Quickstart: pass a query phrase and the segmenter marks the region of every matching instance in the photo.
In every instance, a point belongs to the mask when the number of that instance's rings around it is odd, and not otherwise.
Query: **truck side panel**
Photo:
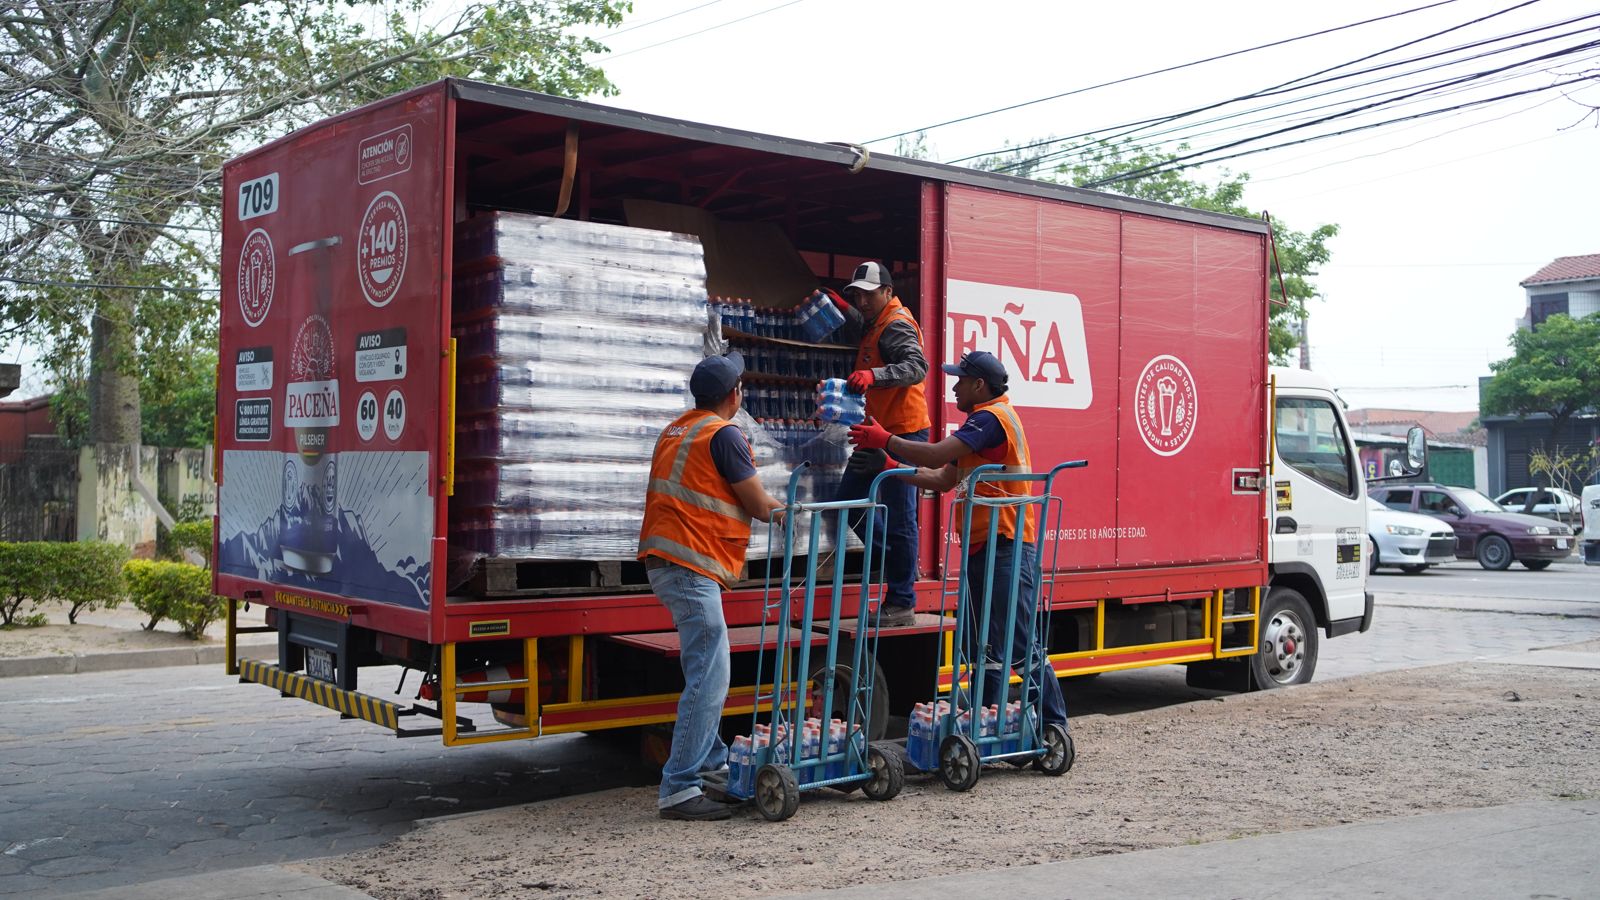
[[[217,569],[219,590],[237,597],[256,590],[284,605],[327,615],[318,602],[335,597],[359,625],[404,618],[419,632],[433,596],[441,367],[446,337],[439,326],[444,274],[444,199],[439,191],[445,92],[438,85],[306,128],[229,164],[225,169],[218,434],[221,457]]]
[[[1081,456],[1091,467],[1062,481],[1059,494],[1068,499],[1066,533],[1057,537],[1064,569],[1124,568],[1263,560],[1261,493],[1234,491],[1233,471],[1262,468],[1265,424],[1264,255],[1262,236],[951,185],[947,191],[946,293],[942,340],[931,337],[949,361],[974,348],[996,353],[1012,373],[1010,399],[1022,412],[1037,468]],[[941,385],[947,429],[965,418],[951,403],[949,377]]]

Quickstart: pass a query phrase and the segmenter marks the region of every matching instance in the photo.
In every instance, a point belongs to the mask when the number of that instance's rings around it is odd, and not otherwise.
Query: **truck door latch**
[[[1232,474],[1232,493],[1239,494],[1259,493],[1265,489],[1265,481],[1259,469],[1233,469]]]

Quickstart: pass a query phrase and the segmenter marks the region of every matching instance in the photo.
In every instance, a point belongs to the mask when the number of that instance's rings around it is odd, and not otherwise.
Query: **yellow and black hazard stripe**
[[[390,729],[398,731],[399,707],[394,703],[356,692],[343,690],[329,683],[286,671],[276,666],[249,659],[240,659],[239,664],[239,680],[262,684],[284,693]]]

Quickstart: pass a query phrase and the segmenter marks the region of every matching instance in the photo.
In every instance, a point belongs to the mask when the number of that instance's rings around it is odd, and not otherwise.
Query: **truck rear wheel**
[[[1318,634],[1310,606],[1299,592],[1289,588],[1275,587],[1270,589],[1261,611],[1258,651],[1248,659],[1252,680],[1256,689],[1275,689],[1309,682],[1313,676],[1318,656]]]

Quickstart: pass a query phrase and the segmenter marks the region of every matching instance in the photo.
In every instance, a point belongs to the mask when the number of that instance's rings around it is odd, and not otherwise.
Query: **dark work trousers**
[[[1021,544],[1002,536],[995,541],[989,631],[985,641],[971,641],[975,651],[987,645],[982,701],[984,705],[1006,703],[1007,683],[1013,670],[1023,675],[1030,666],[1038,673],[1043,690],[1042,705],[1042,722],[1066,725],[1067,717],[1063,692],[1053,670],[1049,668],[1047,649],[1032,646],[1033,630],[1038,601],[1038,548],[1036,544]],[[967,614],[971,635],[981,626],[988,547],[981,547],[964,558],[965,574],[971,604]],[[1013,573],[1020,568],[1015,626],[1010,636],[1004,634]],[[1009,660],[1002,660],[1002,650],[1010,647]],[[1035,698],[1028,697],[1024,701],[1031,704]]]
[[[879,487],[878,502],[885,505],[887,516],[880,514],[874,529],[876,547],[874,551],[875,569],[881,564],[886,583],[885,606],[913,607],[915,603],[914,587],[919,545],[919,530],[917,514],[918,489],[900,478],[892,477],[883,481]],[[875,473],[856,473],[847,468],[841,478],[835,498],[840,501],[865,499]],[[865,511],[851,512],[850,526],[865,541],[867,518]],[[924,429],[896,436],[909,441],[926,442],[930,431]],[[901,465],[909,465],[891,454],[891,458]]]

